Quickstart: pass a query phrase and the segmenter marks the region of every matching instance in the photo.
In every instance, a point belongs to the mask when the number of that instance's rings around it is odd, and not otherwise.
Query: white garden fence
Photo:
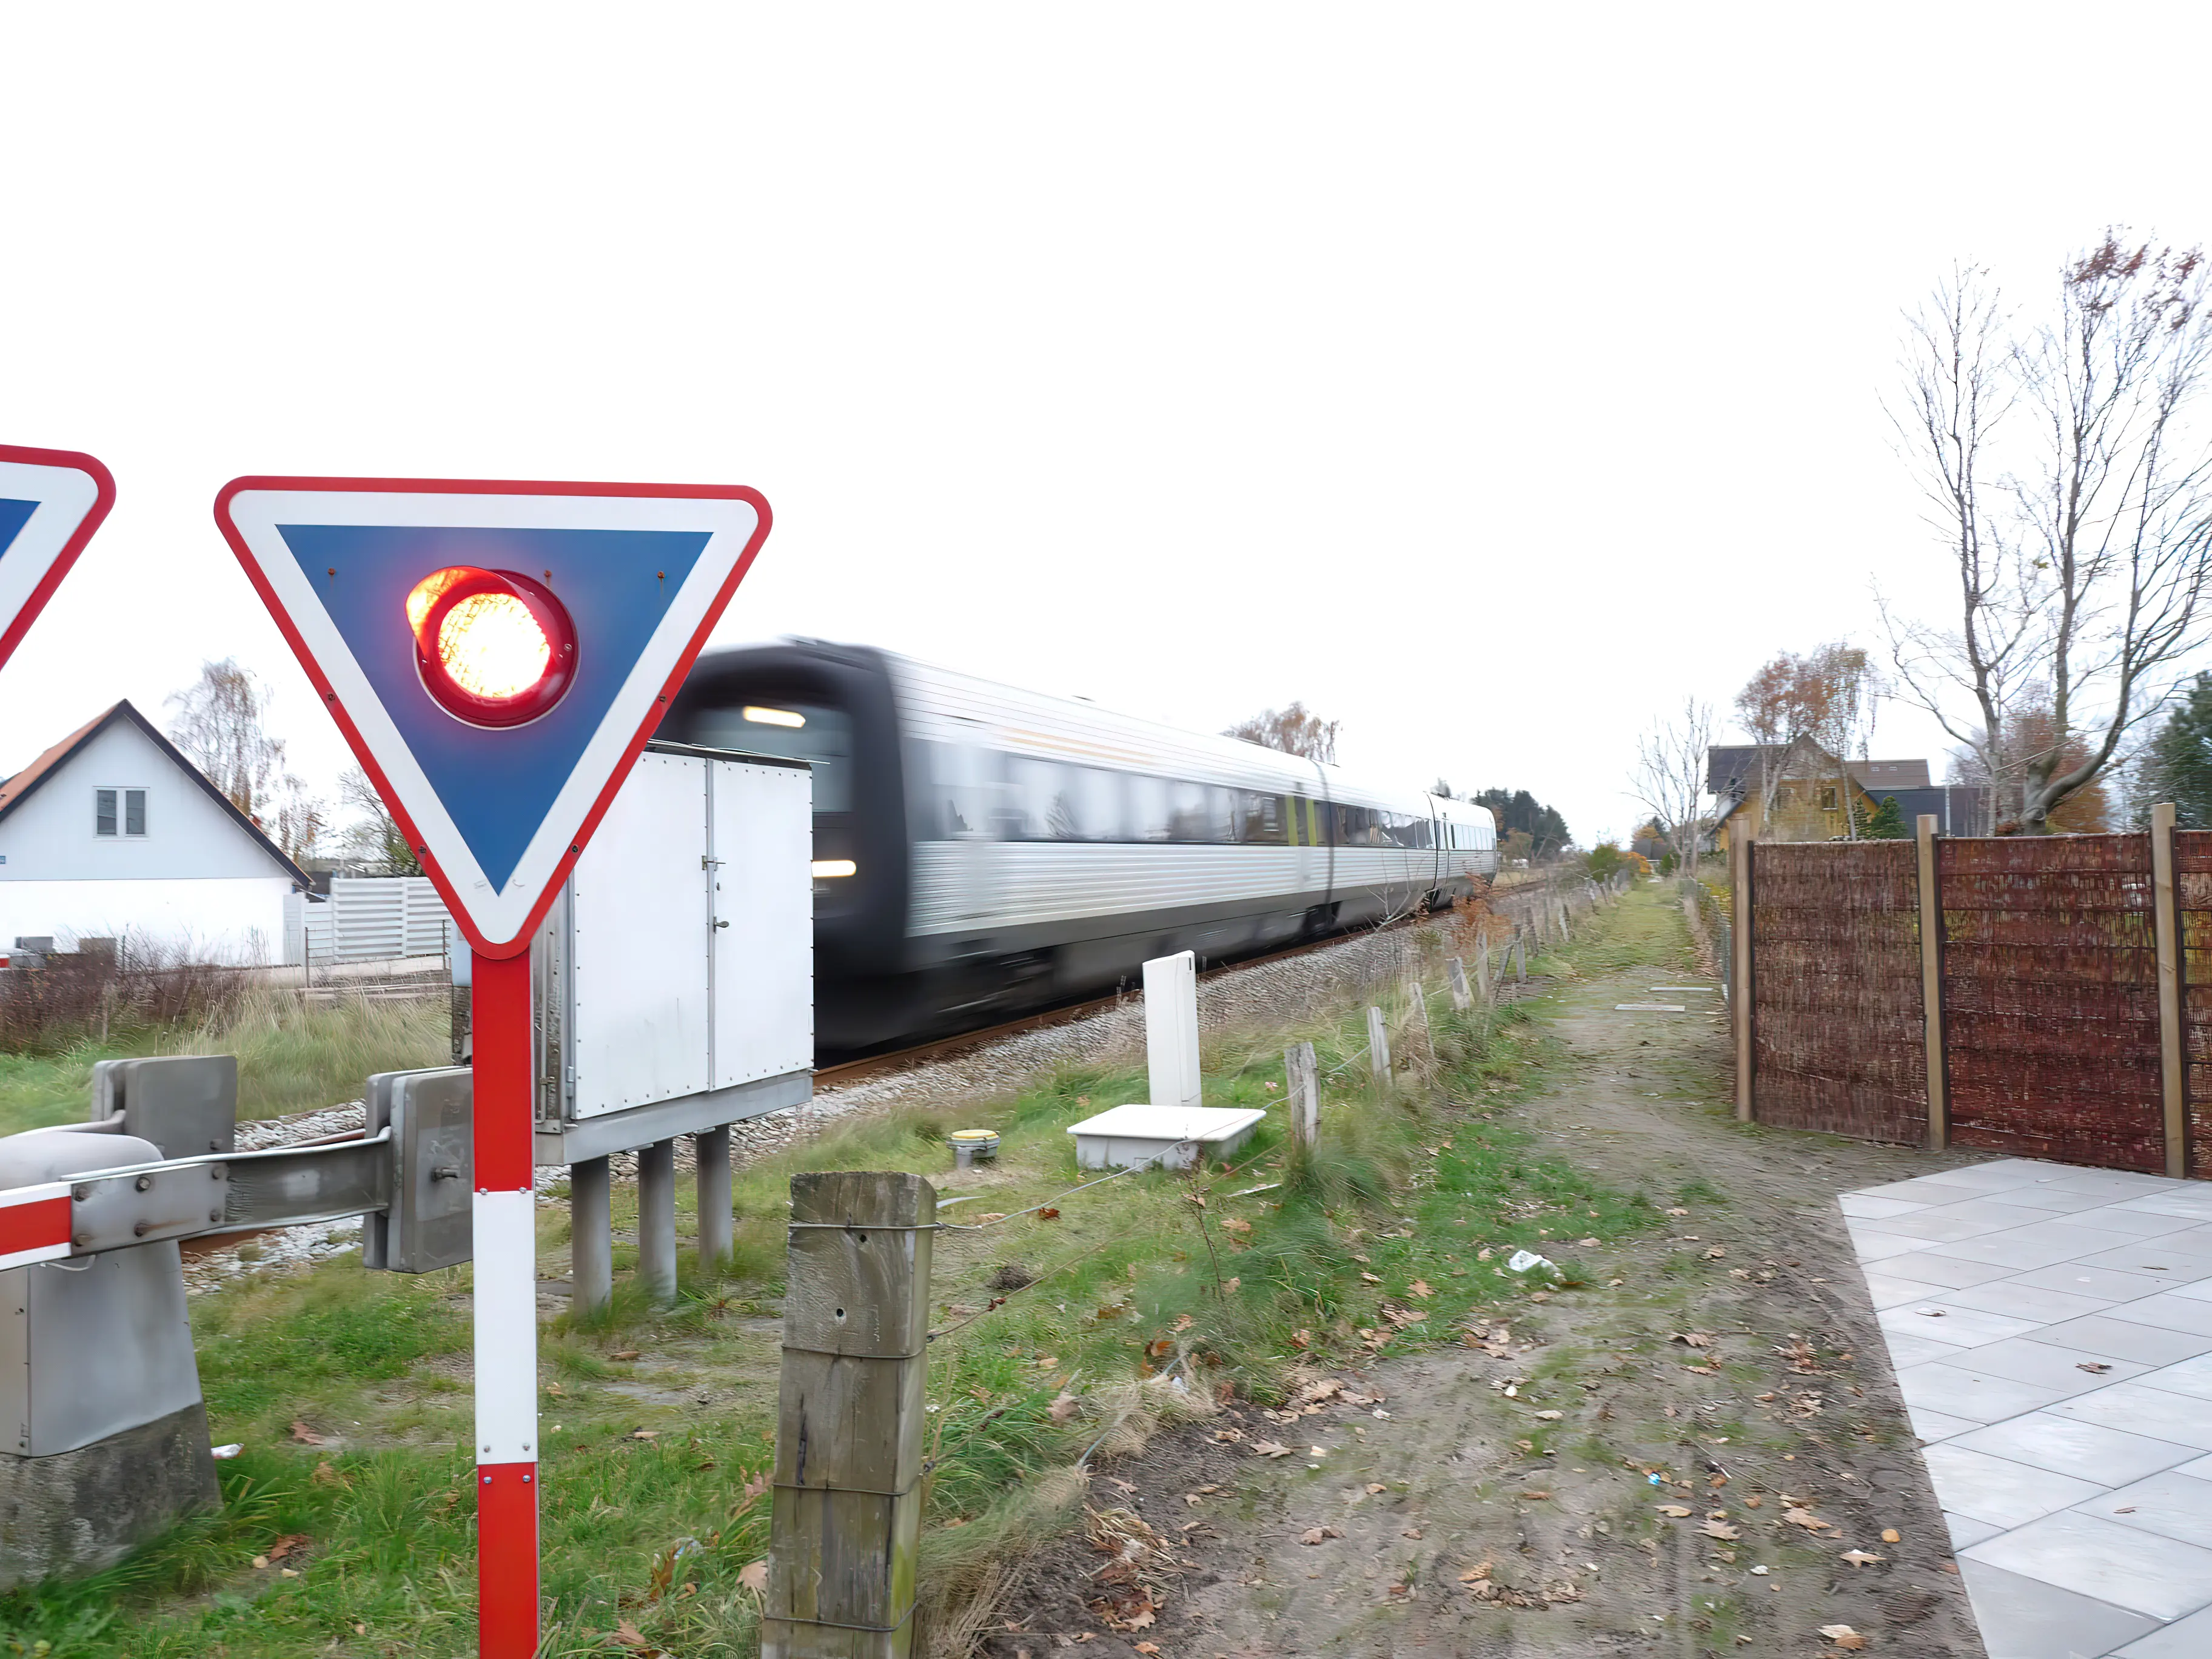
[[[292,965],[362,962],[444,955],[458,939],[443,905],[426,878],[333,878],[329,896],[313,902],[295,893],[286,904],[287,963]]]

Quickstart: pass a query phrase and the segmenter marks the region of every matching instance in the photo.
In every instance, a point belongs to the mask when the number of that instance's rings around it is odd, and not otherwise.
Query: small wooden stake
[[[1447,966],[1449,988],[1455,1011],[1465,1012],[1471,1006],[1473,1000],[1462,958],[1455,957],[1448,959]]]
[[[793,1177],[774,1498],[761,1645],[762,1659],[907,1659],[915,1650],[913,1613],[922,1495],[927,1319],[936,1195],[931,1182],[912,1174],[847,1172]]]
[[[1478,937],[1475,962],[1476,993],[1486,1004],[1492,999],[1492,978],[1486,936]]]
[[[1927,1119],[1926,1147],[1931,1151],[1945,1151],[1948,1139],[1948,1109],[1942,976],[1942,918],[1936,816],[1921,814],[1917,817],[1918,904],[1923,992]]]
[[[1378,1089],[1388,1088],[1392,1069],[1392,1060],[1386,1024],[1381,1008],[1370,1005],[1367,1010],[1367,1018],[1371,1077]]]
[[[2174,858],[2175,805],[2171,802],[2154,804],[2151,830],[2157,983],[2160,1023],[2166,1171],[2170,1177],[2185,1178],[2189,1172],[2186,1058],[2181,982],[2181,939]]]
[[[1300,1143],[1310,1149],[1318,1145],[1318,1073],[1316,1055],[1310,1042],[1301,1042],[1284,1051],[1286,1078],[1286,1093],[1294,1131]]]

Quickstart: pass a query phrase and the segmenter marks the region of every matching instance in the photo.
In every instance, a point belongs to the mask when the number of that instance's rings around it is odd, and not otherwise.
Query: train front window
[[[763,697],[739,707],[705,707],[694,713],[686,740],[702,745],[807,761],[812,767],[813,809],[817,815],[852,811],[853,721],[844,710],[807,702]]]

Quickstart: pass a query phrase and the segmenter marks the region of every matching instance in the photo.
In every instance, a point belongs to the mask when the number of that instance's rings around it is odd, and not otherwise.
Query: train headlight
[[[803,728],[806,725],[805,716],[794,711],[755,706],[746,706],[742,708],[742,718],[748,722],[796,729]]]
[[[816,879],[847,878],[856,875],[857,866],[855,861],[848,859],[814,860],[811,865],[811,874]]]
[[[415,641],[417,670],[429,695],[451,714],[470,725],[495,728],[517,726],[543,716],[561,701],[573,683],[578,656],[575,629],[569,615],[548,588],[516,573],[450,566],[423,578],[407,596],[406,611]]]

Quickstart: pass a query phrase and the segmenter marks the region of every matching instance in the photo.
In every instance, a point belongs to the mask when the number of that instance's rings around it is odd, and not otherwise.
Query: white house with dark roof
[[[124,700],[63,739],[0,785],[0,954],[19,939],[52,936],[64,951],[86,938],[115,939],[123,949],[224,963],[280,963],[285,959],[286,897],[311,887],[307,875],[130,703]]]

